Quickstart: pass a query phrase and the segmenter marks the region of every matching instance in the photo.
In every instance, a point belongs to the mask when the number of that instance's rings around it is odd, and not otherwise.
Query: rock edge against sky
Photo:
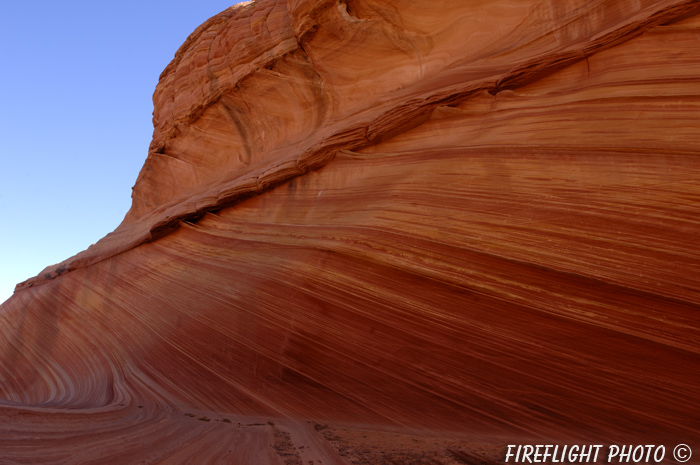
[[[398,449],[448,463],[450,450],[492,452],[507,440],[633,443],[693,442],[700,432],[700,360],[698,255],[700,11],[691,1],[441,2],[263,0],[231,7],[194,30],[161,76],[154,95],[154,137],[134,190],[132,209],[118,229],[87,250],[21,284],[0,311],[0,436],[7,438],[0,451],[17,464],[45,458],[53,463],[133,463],[136,458],[185,464],[206,449],[205,461],[277,463],[285,458],[332,463],[376,463],[399,433],[442,438],[437,446]],[[363,428],[388,434],[386,443],[366,444]]]

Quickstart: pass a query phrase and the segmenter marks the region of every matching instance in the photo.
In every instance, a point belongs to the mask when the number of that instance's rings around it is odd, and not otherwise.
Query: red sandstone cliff
[[[154,95],[154,137],[133,193],[133,207],[120,227],[91,248],[22,284],[0,311],[0,455],[9,463],[307,463],[459,462],[452,450],[496,450],[500,444],[541,440],[578,442],[696,444],[700,428],[700,255],[698,251],[700,199],[700,12],[698,2],[665,0],[450,2],[263,0],[229,8],[193,32],[163,73]]]

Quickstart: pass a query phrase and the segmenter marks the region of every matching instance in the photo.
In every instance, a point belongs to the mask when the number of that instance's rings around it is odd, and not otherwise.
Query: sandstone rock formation
[[[460,463],[468,453],[499,454],[501,444],[534,442],[696,445],[700,429],[700,234],[700,6],[696,0],[536,1],[260,0],[232,7],[204,23],[186,40],[162,75],[154,95],[154,138],[133,192],[133,206],[118,229],[87,250],[22,284],[0,310],[0,457],[10,463]]]

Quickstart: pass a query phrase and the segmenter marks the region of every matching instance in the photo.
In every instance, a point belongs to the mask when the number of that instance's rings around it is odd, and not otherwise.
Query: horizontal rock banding
[[[159,445],[163,437],[196,421],[200,435],[181,447],[173,443],[149,449],[160,460],[178,461],[225,434],[223,418],[286,418],[278,426],[241,421],[239,453],[259,450],[262,463],[278,460],[262,443],[301,450],[302,438],[316,438],[314,457],[342,463],[326,435],[303,421],[462,435],[498,442],[504,437],[629,443],[692,442],[700,430],[699,372],[698,189],[699,19],[693,2],[521,2],[494,7],[476,2],[441,10],[416,2],[402,10],[392,2],[261,2],[222,13],[193,33],[162,77],[156,95],[154,145],[134,191],[134,208],[117,231],[55,272],[22,286],[0,311],[0,379],[1,415],[13,416],[3,431],[21,441],[43,419],[84,429],[75,444],[91,441],[86,423],[103,432],[96,444],[126,464],[130,456],[113,448],[127,426],[139,423],[144,440]],[[48,444],[43,451],[63,460],[66,450]],[[131,438],[123,440],[136,457],[145,454]],[[18,446],[13,452],[19,462],[31,456]],[[36,433],[45,440],[63,436],[46,430]]]
[[[150,154],[134,188],[133,205],[124,222],[113,232],[84,252],[44,270],[40,275],[17,285],[20,290],[70,270],[86,266],[154,239],[176,228],[179,221],[196,218],[208,211],[231,205],[330,161],[339,149],[356,149],[394,135],[423,122],[430,111],[441,105],[454,105],[484,90],[494,93],[518,87],[660,25],[688,16],[698,10],[694,1],[664,2],[645,2],[644,8],[633,7],[608,10],[604,2],[580,9],[571,7],[548,12],[549,29],[541,30],[541,7],[534,7],[534,17],[515,28],[526,40],[510,31],[502,40],[504,50],[489,50],[474,60],[456,60],[425,78],[422,70],[407,89],[396,88],[395,74],[384,68],[385,94],[375,96],[382,102],[362,109],[357,103],[341,107],[347,93],[361,102],[356,93],[367,93],[366,85],[378,82],[354,76],[333,85],[332,77],[338,65],[331,60],[332,67],[324,69],[318,64],[324,61],[309,55],[316,36],[292,46],[292,19],[283,21],[281,6],[266,1],[261,13],[249,5],[224,12],[201,26],[179,50],[174,61],[165,69],[155,93],[154,136]],[[254,118],[256,112],[265,111],[265,103],[256,94],[255,105],[247,104],[243,95],[245,82],[263,83],[263,93],[274,86],[296,81],[289,73],[313,74],[311,80],[302,79],[302,85],[317,98],[293,103],[284,96],[270,101],[270,107],[284,105],[282,114],[265,114],[267,125]],[[258,127],[286,127],[293,112],[320,105],[321,109],[333,103],[335,107],[304,121],[306,128],[293,134],[279,134],[276,142],[265,143]],[[275,34],[254,35],[251,40],[264,43],[278,53],[263,52],[260,44],[252,51],[246,49],[235,24],[262,21],[261,17],[282,29]],[[210,62],[214,42],[229,43],[236,43],[235,54]],[[333,8],[321,6],[330,30],[335,20],[347,21],[342,3]],[[276,84],[265,84],[274,65],[284,69]],[[592,14],[604,14],[604,20],[587,24]],[[590,36],[580,34],[582,26],[599,32]],[[561,39],[543,41],[536,33]],[[326,89],[322,96],[309,89],[316,87]],[[321,50],[328,47],[325,34],[317,41],[324,42]],[[258,133],[254,136],[241,131],[243,127]],[[248,117],[249,121],[238,121],[236,114]],[[242,41],[245,53],[238,52]],[[258,160],[249,159],[254,151]],[[217,137],[229,139],[222,144]],[[172,117],[159,116],[162,111]]]

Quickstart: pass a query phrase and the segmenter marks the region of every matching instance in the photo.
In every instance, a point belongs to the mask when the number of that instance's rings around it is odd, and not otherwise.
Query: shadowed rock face
[[[456,448],[538,441],[700,445],[700,253],[698,247],[700,199],[700,13],[696,2],[663,0],[582,1],[274,1],[262,0],[229,8],[193,32],[163,73],[154,95],[154,138],[133,192],[133,206],[119,228],[89,249],[22,284],[0,311],[0,455],[12,463],[387,463],[464,463]],[[396,438],[406,434],[437,439],[414,450]]]

